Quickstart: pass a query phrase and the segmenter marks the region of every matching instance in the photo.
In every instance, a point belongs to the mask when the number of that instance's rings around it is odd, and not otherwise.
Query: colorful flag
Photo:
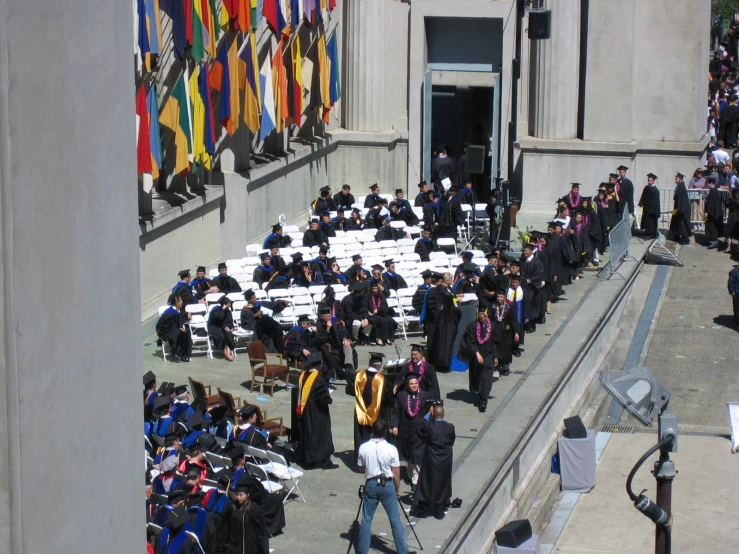
[[[137,138],[137,172],[140,174],[151,174],[152,170],[150,142],[149,141],[149,132],[146,91],[144,82],[142,83],[137,91],[135,104],[136,110]]]
[[[302,121],[302,114],[304,110],[303,95],[302,63],[300,39],[297,35],[290,46],[290,60],[291,70],[289,74],[289,84],[288,88],[290,112],[289,122],[295,124],[300,128]]]
[[[148,30],[146,22],[146,11],[145,0],[137,0],[135,17],[137,25],[137,53],[138,57],[137,64],[139,70],[141,67],[141,59],[147,59],[150,53],[150,47],[148,34]]]
[[[254,32],[250,32],[245,39],[239,52],[240,66],[240,76],[244,74],[244,78],[239,81],[244,90],[244,121],[250,130],[252,134],[256,134],[259,129],[260,101],[261,97],[259,83],[259,77],[257,71],[258,65],[256,40]]]
[[[189,79],[188,85],[192,106],[192,123],[193,127],[192,142],[192,147],[194,162],[197,165],[203,165],[208,170],[211,162],[208,154],[205,150],[204,140],[205,126],[205,108],[200,96],[198,79],[199,75],[199,65],[196,65]]]
[[[160,128],[159,123],[158,98],[155,85],[152,85],[147,95],[147,114],[149,126],[149,136],[152,164],[152,175],[155,180],[159,177],[159,171],[162,167],[163,158],[162,153]]]
[[[326,45],[328,58],[330,63],[329,85],[330,99],[330,103],[332,107],[341,97],[340,70],[337,45],[336,32],[334,32]]]
[[[237,17],[238,19],[238,28],[242,33],[246,33],[250,31],[252,26],[251,19],[251,4],[250,0],[238,0],[238,4],[239,4]]]
[[[203,59],[205,51],[209,53],[211,57],[216,57],[216,39],[217,27],[214,20],[213,13],[210,0],[192,0],[192,11],[193,33],[192,47],[191,54],[194,60],[199,61]]]
[[[192,19],[186,14],[188,13],[183,0],[163,0],[161,5],[164,12],[168,15],[172,22],[172,33],[175,55],[178,60],[182,61],[185,57],[185,53],[188,43],[187,23]]]
[[[273,87],[275,95],[275,104],[276,128],[277,132],[282,132],[285,127],[285,122],[289,115],[289,109],[287,87],[287,79],[283,53],[282,42],[278,43],[276,52],[272,59],[272,71]]]
[[[148,34],[150,49],[151,54],[157,55],[161,54],[162,35],[161,28],[161,22],[159,4],[159,0],[146,0],[146,14]],[[149,61],[149,69],[151,68],[151,64]]]
[[[204,128],[204,144],[207,152],[212,155],[215,153],[216,134],[215,133],[215,123],[211,95],[211,90],[209,84],[210,71],[207,63],[204,63],[200,73],[199,84],[199,93],[205,109],[204,113],[205,117]]]
[[[267,55],[260,70],[259,79],[260,77],[260,88],[262,92],[262,111],[259,140],[262,141],[275,129],[275,109],[270,62],[270,57]]]
[[[189,170],[192,150],[191,142],[192,140],[190,106],[189,96],[186,83],[189,79],[186,70],[178,79],[160,115],[160,123],[175,132],[174,146],[175,150],[175,172],[179,174]]]
[[[319,67],[320,91],[321,101],[323,108],[322,118],[327,124],[329,121],[329,112],[331,108],[330,91],[330,73],[329,60],[326,47],[325,35],[321,35],[317,41],[317,59]]]
[[[267,20],[268,25],[272,29],[273,33],[279,37],[285,31],[287,26],[284,17],[283,11],[280,5],[280,0],[264,0],[263,9],[262,13]]]
[[[315,23],[317,19],[317,13],[318,9],[317,0],[303,0],[303,12],[305,19],[306,24],[309,26]]]
[[[251,10],[251,20],[252,28],[257,29],[261,21],[260,15],[262,12],[262,7],[261,0],[250,0]]]
[[[218,117],[228,134],[232,135],[238,129],[240,109],[238,75],[238,52],[235,38],[229,48],[223,43],[210,73],[210,86],[220,92]]]

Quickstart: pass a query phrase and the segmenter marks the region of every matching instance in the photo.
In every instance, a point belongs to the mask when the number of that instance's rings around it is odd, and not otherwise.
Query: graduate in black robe
[[[199,266],[197,269],[196,278],[191,281],[189,285],[197,299],[201,299],[207,294],[216,290],[213,282],[204,275],[206,271],[204,266]]]
[[[541,261],[534,256],[533,252],[533,248],[531,244],[523,245],[523,255],[521,261],[521,271],[522,281],[521,285],[524,293],[524,327],[526,331],[532,333],[536,331],[536,322],[540,317],[540,311],[541,307],[539,299],[540,291],[544,285],[544,267]]]
[[[684,181],[684,175],[678,172],[675,178],[676,186],[674,193],[674,206],[669,229],[672,240],[684,245],[689,244],[689,239],[692,234],[690,227],[690,217],[691,209],[686,187]]]
[[[350,191],[351,189],[350,185],[344,184],[340,192],[336,193],[333,198],[337,208],[342,208],[347,211],[351,210],[352,206],[355,202],[354,198]]]
[[[499,376],[496,369],[499,363],[497,349],[493,334],[493,325],[488,316],[488,309],[479,309],[477,320],[468,324],[462,338],[459,351],[460,359],[469,363],[468,375],[469,381],[469,390],[478,394],[476,405],[482,414],[486,411],[489,396],[493,383]]]
[[[429,187],[426,181],[422,181],[418,186],[419,188],[419,192],[416,196],[414,200],[414,207],[420,207],[422,208],[427,205],[428,201],[427,195],[429,191]]]
[[[396,291],[408,287],[407,283],[403,277],[395,272],[395,263],[392,259],[384,260],[384,263],[386,270],[382,275],[382,281],[387,291],[391,289]]]
[[[659,191],[655,185],[657,176],[652,173],[647,175],[648,179],[648,184],[643,191],[638,204],[642,209],[641,229],[645,238],[656,238],[658,234],[658,222],[661,214],[660,197]]]
[[[262,263],[254,270],[252,278],[261,288],[264,283],[268,283],[272,277],[279,269],[272,264],[269,254],[265,253],[260,255]]]
[[[705,236],[708,241],[708,248],[718,248],[720,241],[724,234],[724,213],[725,211],[722,192],[716,186],[715,179],[710,176],[707,180],[707,184],[710,189],[705,204]]]
[[[249,497],[250,501],[257,506],[261,510],[269,537],[273,537],[282,534],[283,530],[286,525],[283,497],[281,493],[269,493],[264,486],[256,477],[246,474],[242,474],[238,481],[242,483],[250,483],[252,490]]]
[[[311,320],[306,314],[298,318],[297,324],[292,327],[284,337],[284,352],[289,361],[299,364],[305,363],[310,355],[317,352],[322,356],[318,350],[312,345]]]
[[[295,455],[297,461],[305,468],[318,467],[326,469],[334,469],[338,467],[331,460],[331,456],[334,452],[329,405],[333,403],[327,382],[322,378],[319,371],[322,365],[322,356],[318,353],[313,353],[307,360],[308,369],[302,372],[299,381],[298,404],[296,408],[298,419],[299,442]]]
[[[183,305],[182,297],[175,297],[173,305],[163,312],[156,324],[156,331],[159,341],[168,343],[170,350],[179,361],[184,362],[189,362],[192,350],[192,340],[190,334],[185,327],[187,320],[187,316],[180,311]]]
[[[381,371],[383,363],[384,354],[370,352],[370,360],[367,369],[351,374],[347,377],[346,394],[355,397],[354,422],[354,460],[357,465],[359,447],[372,437],[372,426],[379,417],[389,421],[389,412],[393,405],[393,388]]]
[[[420,256],[421,261],[426,262],[430,261],[430,254],[434,249],[434,243],[432,237],[432,231],[429,229],[423,229],[421,238],[415,243],[414,252]]]
[[[617,169],[619,176],[618,180],[619,186],[619,196],[628,208],[628,212],[630,215],[634,214],[635,209],[634,202],[634,186],[631,180],[626,177],[626,173],[629,168],[621,164]]]
[[[608,203],[605,191],[599,191],[594,204],[594,218],[592,222],[592,233],[594,237],[595,246],[600,255],[604,254],[608,244],[608,232],[613,225],[612,212]]]
[[[209,518],[215,531],[214,543],[213,545],[212,554],[226,554],[230,540],[230,518],[235,506],[229,497],[228,491],[233,477],[233,472],[227,468],[218,472],[215,476],[217,483],[217,488],[211,489],[206,495],[202,505],[209,513]]]
[[[447,194],[439,200],[441,207],[439,214],[439,222],[438,237],[457,238],[457,227],[464,224],[464,214],[461,208],[461,203],[458,197],[458,187],[452,186]]]
[[[432,182],[437,186],[441,186],[442,181],[447,178],[454,182],[456,178],[456,165],[453,159],[447,155],[447,149],[443,147],[439,149],[439,155],[432,161],[431,170]]]
[[[176,508],[168,510],[166,517],[166,527],[156,539],[155,548],[156,554],[205,554],[195,533],[191,532],[188,525],[190,521],[185,507],[181,506]]]
[[[550,224],[550,243],[548,248],[548,252],[550,260],[550,265],[552,293],[552,302],[557,302],[563,293],[563,286],[568,284],[568,276],[569,266],[573,259],[574,253],[568,244],[569,239],[562,235],[562,226],[560,222],[555,221]]]
[[[499,363],[498,368],[499,373],[504,376],[510,374],[510,365],[512,361],[513,348],[517,346],[523,334],[523,329],[521,324],[518,320],[513,309],[506,301],[506,291],[503,289],[497,291],[496,296],[496,303],[491,306],[488,310],[488,317],[493,326],[493,339],[495,343],[497,355]]]
[[[420,314],[420,323],[423,327],[424,336],[428,339],[432,338],[435,332],[438,316],[438,312],[442,303],[443,297],[447,296],[451,297],[452,293],[447,287],[443,279],[443,274],[434,272],[432,274],[432,280],[436,285],[429,288],[423,299]]]
[[[167,300],[167,304],[173,304],[176,297],[182,298],[183,303],[183,307],[189,305],[199,303],[198,298],[193,294],[193,290],[191,284],[191,276],[189,270],[183,270],[179,272],[180,281],[174,286],[170,295]]]
[[[241,288],[237,281],[227,274],[227,267],[225,263],[219,263],[218,268],[220,274],[211,281],[218,287],[219,291],[228,294],[232,292],[241,292]]]
[[[311,220],[310,227],[304,234],[303,239],[303,247],[324,246],[328,246],[328,237],[320,228],[319,220]]]
[[[430,407],[428,413],[420,423],[418,427],[419,435],[426,447],[418,482],[414,496],[414,502],[417,502],[417,511],[421,513],[428,511],[434,514],[437,519],[444,519],[444,510],[452,495],[453,446],[456,438],[455,429],[452,424],[444,421],[444,407],[439,405]]]
[[[436,291],[436,297],[440,299],[438,311],[433,326],[433,332],[428,337],[427,342],[429,346],[428,359],[439,372],[450,372],[454,343],[457,335],[458,325],[461,318],[461,310],[454,305],[453,297],[444,286],[433,289],[429,292]],[[446,289],[446,293],[440,292]]]
[[[386,344],[392,345],[394,341],[394,336],[397,325],[392,315],[392,311],[389,307],[385,296],[380,290],[380,282],[373,282],[370,286],[370,294],[367,298],[368,315],[367,318],[373,327],[375,340],[377,345],[382,346]]]
[[[234,356],[235,342],[233,334],[233,330],[234,324],[231,309],[231,300],[224,296],[219,301],[219,305],[211,310],[208,322],[208,329],[209,335],[213,338],[216,348],[222,351],[226,359],[230,361],[234,361]]]
[[[418,344],[411,344],[411,360],[400,372],[396,377],[396,384],[393,391],[395,394],[404,389],[405,383],[409,374],[413,374],[417,376],[420,389],[427,393],[428,398],[441,399],[441,393],[436,370],[433,365],[426,360],[422,346]]]
[[[282,226],[278,224],[272,226],[272,233],[266,237],[263,243],[263,248],[270,250],[275,247],[280,248],[284,248],[289,246],[293,239],[288,235],[284,235]]]
[[[551,254],[548,248],[550,239],[550,233],[540,233],[537,240],[538,244],[537,248],[534,253],[537,258],[541,261],[544,269],[544,285],[539,292],[539,302],[540,308],[539,323],[546,323],[546,314],[551,313],[552,290],[552,279]],[[499,289],[506,290],[508,287],[499,287]]]
[[[460,203],[470,205],[474,211],[475,205],[478,201],[476,194],[472,186],[472,182],[468,180],[458,181],[461,187],[459,197]]]
[[[376,183],[370,187],[370,194],[366,196],[364,204],[364,208],[372,208],[380,204],[381,197],[379,196],[380,192],[380,186]]]
[[[575,249],[575,253],[578,259],[580,268],[589,267],[592,263],[594,252],[594,246],[591,229],[590,221],[586,221],[584,212],[581,210],[575,211],[575,217],[573,229],[574,233],[572,236]]]
[[[237,483],[234,490],[235,500],[235,507],[231,514],[230,521],[230,535],[229,554],[269,554],[269,536],[264,516],[262,510],[251,497],[257,487],[251,479],[246,479]]]
[[[425,450],[425,444],[421,439],[418,433],[418,426],[426,413],[428,394],[419,388],[419,382],[418,375],[414,373],[406,373],[404,380],[404,390],[399,391],[395,399],[394,409],[390,422],[391,432],[395,439],[400,459],[406,461],[407,476],[411,483],[411,489],[415,490]]]
[[[431,288],[433,272],[427,269],[422,272],[423,283],[418,286],[411,299],[411,305],[416,316],[420,314],[423,307],[423,303],[427,292]]]

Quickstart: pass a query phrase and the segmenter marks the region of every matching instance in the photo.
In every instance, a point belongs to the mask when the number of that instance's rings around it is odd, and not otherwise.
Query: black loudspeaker
[[[467,146],[467,172],[471,174],[480,174],[484,172],[485,146],[474,145]]]
[[[572,417],[564,419],[565,429],[564,434],[567,438],[574,439],[587,439],[587,431],[579,416],[574,416]]]
[[[529,20],[528,31],[529,39],[534,40],[543,40],[551,38],[551,10],[534,10],[529,12]]]
[[[532,537],[532,529],[529,520],[516,520],[508,523],[499,529],[495,531],[496,542],[498,546],[510,548],[517,548],[527,541]]]

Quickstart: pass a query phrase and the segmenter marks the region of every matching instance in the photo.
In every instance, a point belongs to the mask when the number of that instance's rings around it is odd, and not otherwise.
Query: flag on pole
[[[263,14],[266,19],[269,26],[275,35],[279,38],[282,33],[286,31],[287,25],[285,20],[283,11],[280,4],[280,0],[264,0],[263,9]],[[287,32],[289,35],[289,30]]]
[[[179,174],[189,170],[192,147],[191,141],[190,103],[186,85],[187,79],[186,70],[178,79],[160,115],[160,123],[174,132],[175,136],[174,146],[175,150],[175,172]]]
[[[188,21],[192,19],[186,15],[187,9],[183,0],[163,0],[162,5],[162,10],[168,15],[172,22],[172,33],[175,55],[178,60],[182,61],[185,56],[185,52],[188,42],[187,27]]]
[[[215,132],[215,123],[209,81],[210,73],[208,64],[204,63],[201,69],[199,80],[199,94],[204,105],[204,114],[205,118],[204,125],[204,143],[206,151],[213,156],[215,152],[216,135]]]
[[[325,35],[321,35],[317,41],[317,59],[319,67],[320,92],[322,108],[322,117],[325,123],[329,123],[329,112],[331,108],[330,91],[330,75],[329,60],[326,47]]]
[[[146,10],[148,35],[151,55],[160,55],[162,42],[161,21],[159,5],[159,0],[146,0]]]
[[[315,23],[317,19],[317,0],[303,0],[303,12],[306,23],[309,26]]]
[[[257,70],[258,67],[256,37],[254,32],[250,32],[245,39],[239,52],[240,66],[240,75],[244,75],[244,79],[240,79],[240,85],[244,90],[244,122],[254,135],[258,132],[260,125],[259,114],[260,116],[260,103],[261,97],[259,84],[260,82]]]
[[[289,98],[289,117],[290,123],[293,123],[300,127],[302,122],[302,114],[304,110],[303,93],[302,64],[300,39],[297,35],[290,46],[290,66],[288,92]]]
[[[282,132],[285,127],[285,122],[289,115],[289,109],[287,89],[287,79],[283,53],[282,42],[278,43],[277,50],[272,59],[272,71],[273,87],[275,94],[275,104],[276,128],[277,132]]]
[[[220,93],[218,117],[228,134],[232,135],[238,129],[240,112],[238,74],[238,53],[236,40],[233,40],[229,48],[223,43],[210,72],[210,86]]]
[[[146,91],[144,82],[142,83],[137,91],[135,104],[136,112],[137,138],[137,172],[140,174],[152,174],[151,152],[149,137],[149,132]]]
[[[253,29],[257,29],[261,21],[260,15],[262,11],[262,5],[260,0],[250,0],[251,12],[251,23]]]
[[[200,66],[196,65],[188,83],[190,96],[192,104],[192,115],[193,133],[192,137],[193,151],[193,157],[196,165],[203,165],[208,171],[210,168],[210,157],[205,148],[204,138],[205,134],[205,106],[200,95],[199,86]]]
[[[146,17],[146,9],[145,0],[137,0],[135,16],[137,43],[137,66],[139,70],[141,67],[141,60],[148,60],[150,53],[150,47]]]
[[[270,62],[270,58],[268,55],[264,61],[259,73],[260,83],[260,89],[262,93],[262,111],[259,140],[262,141],[275,129],[275,107]]]
[[[162,167],[163,160],[161,142],[161,136],[159,122],[158,99],[156,87],[152,84],[147,95],[147,113],[149,128],[149,136],[152,164],[152,175],[155,180],[159,177],[159,171]]]
[[[329,81],[330,103],[332,107],[341,97],[340,70],[337,45],[336,32],[334,32],[328,42],[326,47],[330,65]]]

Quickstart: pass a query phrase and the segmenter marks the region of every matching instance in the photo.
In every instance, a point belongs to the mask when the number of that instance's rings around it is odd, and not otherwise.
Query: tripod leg
[[[399,498],[398,499],[398,500],[400,507],[401,512],[403,513],[414,536],[419,545],[420,550],[423,550],[422,544],[415,531],[415,529],[411,522],[409,517],[407,513],[406,513],[403,505]]]
[[[355,543],[356,534],[360,525],[359,520],[359,516],[362,510],[364,499],[363,497],[361,498],[357,514],[353,523],[352,528],[349,545],[346,554],[350,554],[350,552]]]

